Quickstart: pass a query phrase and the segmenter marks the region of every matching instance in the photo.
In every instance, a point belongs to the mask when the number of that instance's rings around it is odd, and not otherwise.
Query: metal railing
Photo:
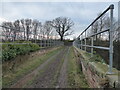
[[[64,45],[64,42],[59,39],[50,39],[46,38],[42,37],[44,38],[35,39],[31,38],[33,39],[29,39],[27,40],[23,38],[18,38],[14,40],[15,39],[13,39],[15,35],[13,34],[12,36],[10,35],[7,36],[8,35],[3,35],[2,32],[2,28],[8,28],[6,29],[16,30],[14,31],[18,30],[18,29],[5,26],[0,25],[0,32],[1,30],[0,35],[0,45],[7,44],[8,44],[7,42],[6,44],[6,41],[10,41],[9,42],[9,44],[16,44],[16,45],[23,44],[35,44],[35,43],[39,45],[41,47],[46,47],[44,48],[49,47],[60,46]],[[33,43],[17,43],[14,41],[30,41]],[[11,40],[7,40],[3,39],[4,37],[5,36],[9,37],[10,39]]]
[[[109,74],[113,74],[112,68],[113,66],[113,13],[114,5],[112,4],[102,13],[88,26],[77,38],[73,43],[74,46],[79,48],[83,50],[83,47],[85,47],[85,51],[86,51],[86,47],[92,48],[91,49],[91,56],[93,56],[93,48],[103,49],[104,50],[108,50],[109,52],[109,69],[107,73]],[[88,29],[99,19],[105,14],[106,14],[109,10],[110,12],[110,28],[102,31],[96,32],[98,33],[93,33],[92,35],[88,36],[86,34]],[[95,46],[94,46],[93,42],[94,44],[93,37],[95,36],[102,33],[106,32],[109,31],[109,47]],[[91,40],[91,45],[87,45],[86,42],[86,41],[89,37]],[[83,43],[84,40],[84,45]],[[83,37],[84,35],[84,39]]]

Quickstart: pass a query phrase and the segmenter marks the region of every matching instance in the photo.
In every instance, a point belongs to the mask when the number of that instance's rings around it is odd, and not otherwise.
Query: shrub
[[[31,50],[30,49],[31,52],[35,51],[39,49],[39,45],[34,44],[30,44]]]
[[[10,42],[7,42],[5,45],[3,42],[2,49],[2,61],[6,61],[11,60],[17,56],[18,55],[23,55],[28,53],[31,52],[38,50],[39,50],[40,47],[38,47],[40,46],[34,43],[29,42],[31,41],[19,41],[21,42],[17,41],[13,43],[22,43],[20,44],[10,44]]]

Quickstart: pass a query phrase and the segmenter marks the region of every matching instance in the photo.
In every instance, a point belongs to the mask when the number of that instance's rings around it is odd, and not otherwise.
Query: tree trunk
[[[60,36],[61,39],[59,40],[63,41],[63,36]]]
[[[14,30],[14,37],[13,38],[15,42],[16,39],[16,32]]]
[[[24,41],[26,39],[25,34],[25,28],[23,24],[24,32]]]
[[[27,33],[26,31],[27,35],[27,41],[29,38],[29,26],[27,26]]]

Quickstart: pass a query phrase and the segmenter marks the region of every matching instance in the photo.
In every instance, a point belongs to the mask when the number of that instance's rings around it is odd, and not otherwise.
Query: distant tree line
[[[74,24],[72,20],[70,18],[66,17],[58,17],[53,20],[49,21],[44,21],[46,22],[42,23],[39,21],[38,20],[26,19],[17,20],[13,22],[3,22],[1,26],[2,26],[2,39],[6,41],[24,40],[30,40],[34,39],[35,40],[50,39],[54,38],[59,35],[60,37],[61,42],[63,40],[65,36],[72,35],[73,33],[72,27]]]

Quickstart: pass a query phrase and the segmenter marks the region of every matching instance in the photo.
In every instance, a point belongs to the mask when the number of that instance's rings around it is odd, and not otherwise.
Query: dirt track
[[[67,66],[68,60],[68,56],[70,49],[70,47],[69,47],[64,58],[64,61],[62,65],[58,79],[58,82],[56,88],[62,88],[60,87],[64,88],[67,88],[68,84],[67,83]]]
[[[44,69],[42,73],[42,74],[39,75],[36,79],[32,85],[30,85],[30,88],[47,88],[51,87],[56,88],[60,86],[60,87],[64,87],[65,84],[66,86],[66,81],[63,80],[66,80],[66,72],[65,67],[66,69],[65,65],[63,65],[62,65],[64,61],[66,59],[64,59],[68,53],[69,47],[67,47],[65,48],[61,51],[60,52],[60,53],[56,55],[56,57],[52,59],[50,63],[46,64],[46,66],[42,69]],[[64,73],[63,74],[61,70],[63,70]],[[65,64],[66,64],[66,62],[64,63]],[[61,67],[62,66],[62,69]]]
[[[17,83],[12,86],[12,88],[22,88],[20,87],[24,88],[22,87],[29,88],[63,88],[67,87],[67,61],[69,60],[67,60],[70,47],[67,46],[65,47],[57,53],[47,60],[41,65],[32,72],[25,76],[23,77],[25,78],[20,79]],[[32,83],[29,83],[30,82]]]
[[[70,63],[69,58],[70,60],[69,55],[73,55],[69,53],[72,51],[70,50],[72,50],[70,46],[66,46],[62,48],[59,51],[53,55],[42,64],[30,73],[29,73],[12,86],[11,88],[69,88],[70,86],[70,81],[68,77],[68,76],[72,75],[74,71],[71,71],[71,73],[68,73],[68,69],[69,69],[71,68],[69,66],[69,68],[68,67]],[[72,84],[74,84],[75,80],[73,75],[72,80]]]
[[[50,57],[52,58],[50,58],[45,62],[33,71],[30,73],[29,73],[19,80],[18,82],[11,86],[11,88],[23,88],[28,82],[32,80],[32,78],[36,77],[39,73],[39,71],[44,69],[46,65],[58,55],[60,55],[58,54],[62,51],[59,51],[59,52],[52,56]],[[44,50],[44,52],[45,52],[45,51]],[[36,54],[36,56],[37,56],[37,55]]]

